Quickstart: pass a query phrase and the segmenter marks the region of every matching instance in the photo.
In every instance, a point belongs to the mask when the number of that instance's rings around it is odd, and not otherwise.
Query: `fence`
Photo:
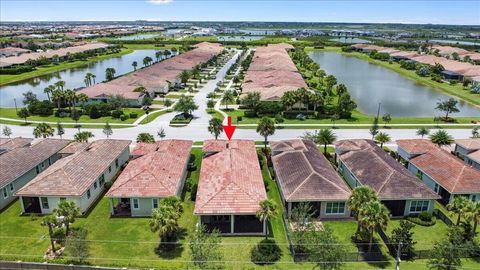
[[[45,263],[23,262],[18,261],[16,262],[4,261],[0,261],[0,269],[14,269],[47,270],[103,270],[126,269],[128,268],[117,268],[107,267],[91,266],[75,265],[55,264]]]

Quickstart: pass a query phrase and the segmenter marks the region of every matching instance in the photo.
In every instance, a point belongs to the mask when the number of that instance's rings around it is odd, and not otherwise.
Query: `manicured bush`
[[[92,106],[90,109],[89,115],[91,119],[97,119],[101,117],[102,115],[98,108],[96,107],[98,106]]]
[[[31,114],[36,115],[45,116],[49,116],[53,114],[54,107],[55,107],[53,103],[48,100],[44,100],[42,101],[33,101],[28,107],[29,110]]]
[[[242,116],[238,116],[237,119],[238,122],[240,122],[244,119],[243,118]]]
[[[252,248],[251,253],[251,261],[256,264],[261,265],[267,264],[271,264],[277,261],[281,258],[282,254],[281,250],[275,241],[271,239],[265,239]]]
[[[426,221],[427,222],[432,220],[433,216],[432,214],[426,211],[422,211],[424,212],[421,212],[418,216],[419,219],[423,221]]]
[[[257,116],[256,112],[252,111],[248,111],[248,110],[244,112],[244,116],[249,118],[253,118],[257,117]]]
[[[118,119],[119,117],[120,119],[123,114],[123,111],[121,110],[114,110],[113,112],[112,110],[111,116],[112,114],[112,118]]]
[[[420,219],[418,215],[412,215],[405,218],[407,219],[407,220],[413,223],[423,226],[428,226],[426,227],[432,226],[436,224],[436,218],[434,217],[432,217],[430,221],[425,221],[421,219]]]
[[[124,121],[129,117],[127,115],[122,114],[120,117],[121,122],[122,121]]]
[[[198,187],[198,186],[196,183],[191,186],[190,195],[190,199],[193,201],[197,200],[196,199],[196,195]]]
[[[134,112],[130,113],[129,117],[130,115],[130,118],[135,119],[138,117],[138,113]]]

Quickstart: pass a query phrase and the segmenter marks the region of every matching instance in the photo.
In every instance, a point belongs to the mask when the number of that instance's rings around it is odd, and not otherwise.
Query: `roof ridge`
[[[467,166],[465,165],[463,165],[462,169],[458,175],[454,182],[454,186],[453,184],[452,190],[455,190],[456,185],[457,185],[460,180],[460,178],[462,175]]]

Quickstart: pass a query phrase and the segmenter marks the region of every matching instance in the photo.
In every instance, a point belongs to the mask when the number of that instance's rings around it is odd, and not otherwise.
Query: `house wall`
[[[320,202],[320,214],[318,218],[321,219],[337,219],[346,218],[350,217],[350,211],[348,208],[346,201],[335,201],[338,202],[344,202],[345,204],[345,210],[343,214],[327,214],[326,211],[327,203],[329,202],[323,201]],[[294,207],[292,204],[297,202],[287,202],[287,214],[290,219],[291,215],[291,214]],[[313,206],[313,203],[319,203],[317,202],[311,202]],[[314,210],[318,210],[316,209],[311,209]]]
[[[406,160],[408,161],[413,155],[410,154],[403,149],[399,146],[397,149],[397,151],[399,155],[400,156]]]
[[[464,157],[464,161],[468,164],[479,170],[480,170],[480,163],[477,162],[473,160],[468,157]],[[479,149],[478,151],[480,151]]]
[[[466,158],[464,157],[470,153],[471,152],[461,146],[457,144],[455,147],[455,153],[463,159]]]
[[[36,166],[12,182],[13,186],[13,190],[11,189],[9,184],[4,187],[0,188],[0,209],[2,209],[10,203],[16,198],[15,193],[29,182],[36,176],[41,172],[47,168],[52,164],[57,161],[60,157],[58,154],[54,154],[40,163]],[[7,197],[4,196],[4,188],[7,194]],[[38,173],[36,172],[38,167]]]
[[[417,201],[415,200],[407,200],[405,205],[405,209],[404,216],[407,216],[411,214],[419,214],[415,212],[411,212],[410,209],[412,201]],[[434,208],[435,200],[428,200],[429,202],[429,206],[427,212],[432,213],[433,213]]]
[[[349,185],[352,189],[357,188],[355,187],[361,186],[361,184],[343,162],[342,160],[339,160],[339,170],[341,174],[342,174]]]

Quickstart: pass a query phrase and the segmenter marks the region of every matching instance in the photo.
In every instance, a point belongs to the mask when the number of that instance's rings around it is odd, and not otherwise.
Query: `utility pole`
[[[400,259],[401,253],[402,243],[401,240],[398,244],[397,250],[396,261],[395,270],[400,270],[400,266],[401,258]]]
[[[14,98],[15,108],[16,112],[18,113],[17,103],[16,102],[16,98]]]
[[[381,101],[378,105],[377,115],[377,119],[379,119],[380,110],[381,106]]]

